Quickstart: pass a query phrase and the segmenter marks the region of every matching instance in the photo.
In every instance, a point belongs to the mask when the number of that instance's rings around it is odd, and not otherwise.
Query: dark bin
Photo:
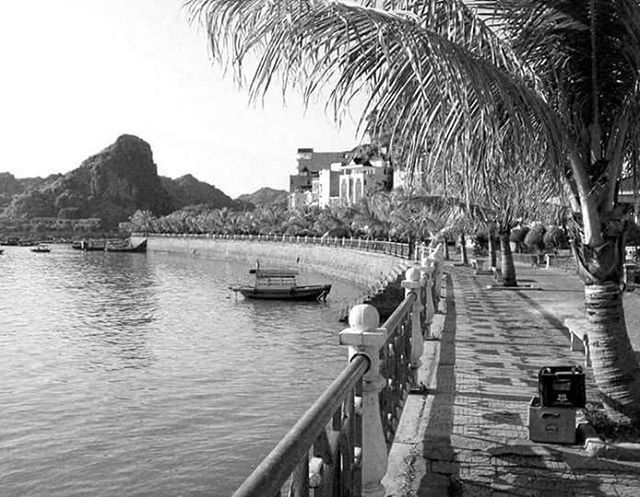
[[[541,406],[546,407],[585,407],[586,400],[585,391],[585,379],[583,369],[579,366],[557,366],[553,367],[544,367],[540,369],[538,378],[539,382],[539,393]]]

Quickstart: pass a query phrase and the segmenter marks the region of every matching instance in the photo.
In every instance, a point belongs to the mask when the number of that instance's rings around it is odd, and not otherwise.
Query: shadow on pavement
[[[451,275],[445,273],[446,296],[445,303],[446,309],[440,348],[440,359],[436,375],[437,381],[437,394],[435,395],[425,434],[424,445],[424,456],[426,463],[426,472],[420,483],[418,492],[421,497],[439,497],[443,495],[450,495],[451,482],[458,480],[458,472],[451,438],[454,426],[454,407],[456,386],[454,369],[456,358],[455,350],[456,322],[457,317],[453,292],[453,281]]]

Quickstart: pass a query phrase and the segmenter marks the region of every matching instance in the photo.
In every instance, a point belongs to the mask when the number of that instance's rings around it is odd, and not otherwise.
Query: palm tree
[[[146,234],[148,232],[153,231],[154,227],[154,223],[156,220],[152,212],[148,210],[138,210],[129,218],[129,222],[133,230],[142,232]]]
[[[333,206],[322,209],[319,213],[314,225],[314,229],[323,236],[336,237],[352,237],[353,233],[351,227],[353,215],[353,210],[345,206]]]
[[[427,166],[446,169],[448,161],[438,161],[456,150],[470,167],[492,168],[491,158],[508,141],[512,164],[532,155],[544,155],[544,166],[556,173],[581,217],[582,235],[574,250],[585,285],[585,298],[594,374],[611,417],[619,421],[640,421],[640,368],[632,350],[625,325],[620,287],[624,252],[625,219],[616,201],[617,186],[624,163],[636,157],[640,144],[636,132],[640,108],[640,6],[636,0],[397,0],[350,2],[311,0],[188,0],[192,16],[205,19],[214,59],[231,61],[240,77],[249,54],[258,56],[249,85],[250,94],[259,98],[279,75],[284,87],[299,86],[307,100],[321,88],[330,89],[329,105],[338,115],[358,93],[368,95],[363,116],[374,116],[378,123],[392,123],[392,142],[402,144],[408,163],[416,165],[427,150]]]
[[[353,223],[361,233],[365,233],[367,239],[375,239],[390,238],[390,232],[392,225],[388,209],[388,199],[381,195],[376,195],[371,197],[362,197],[353,208],[354,214]]]

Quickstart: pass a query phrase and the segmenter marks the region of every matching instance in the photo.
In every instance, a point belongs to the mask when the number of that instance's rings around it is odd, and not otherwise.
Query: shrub
[[[568,248],[568,238],[565,232],[558,226],[553,225],[548,227],[544,235],[543,241],[545,249],[549,250],[553,250],[561,248]]]
[[[524,240],[529,230],[529,227],[520,227],[514,228],[511,232],[510,237],[510,241],[516,244],[517,251],[521,252],[523,248],[524,244]]]
[[[524,244],[529,250],[539,251],[543,250],[544,246],[544,237],[546,230],[543,224],[536,224],[528,231],[524,239]]]

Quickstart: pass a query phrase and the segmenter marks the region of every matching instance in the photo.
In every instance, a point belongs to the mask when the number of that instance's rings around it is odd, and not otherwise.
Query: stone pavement
[[[445,270],[446,292],[434,327],[441,340],[427,341],[420,378],[427,388],[427,395],[413,394],[408,398],[391,452],[388,471],[384,481],[388,496],[400,497],[481,496],[640,496],[640,451],[622,460],[589,457],[582,445],[543,444],[530,441],[528,431],[528,406],[538,389],[537,374],[542,365],[582,365],[583,353],[570,351],[568,334],[562,325],[563,318],[580,315],[583,302],[582,285],[572,273],[556,269],[529,268],[523,265],[517,267],[519,282],[535,285],[542,290],[490,290],[485,287],[493,282],[489,276],[476,276],[470,268],[449,266]],[[587,399],[596,400],[592,380],[587,373]]]

